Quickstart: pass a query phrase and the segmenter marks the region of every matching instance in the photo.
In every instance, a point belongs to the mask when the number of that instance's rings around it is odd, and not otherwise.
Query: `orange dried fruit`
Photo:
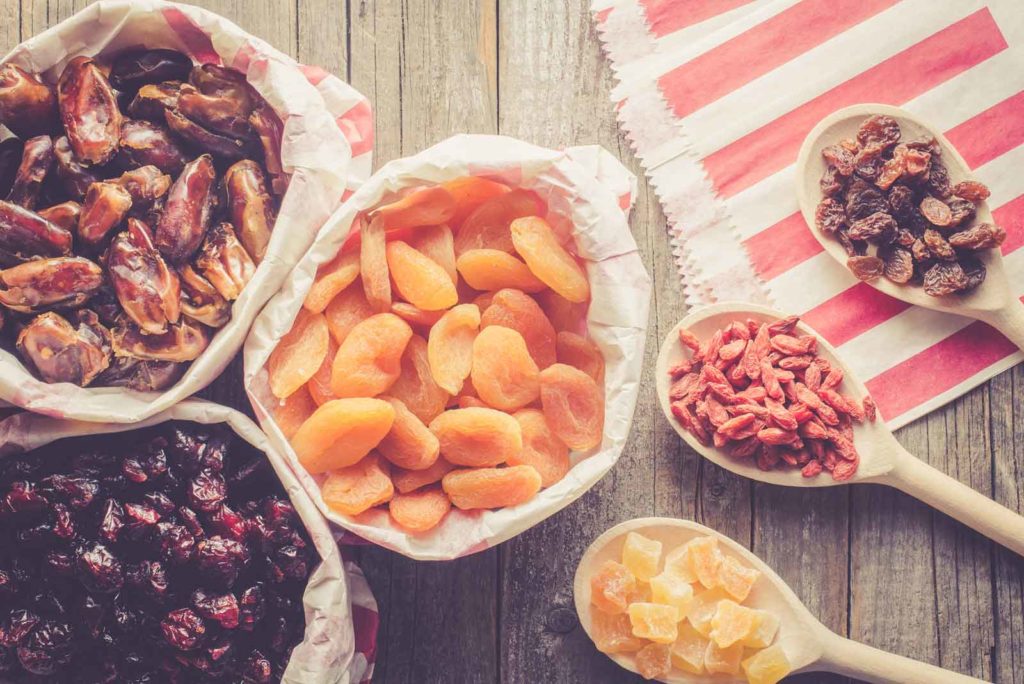
[[[286,398],[305,384],[317,371],[327,354],[329,334],[325,317],[303,308],[299,310],[291,329],[280,340],[270,355],[267,365],[270,389],[277,398]]]
[[[332,368],[331,389],[337,397],[361,397],[374,396],[388,390],[397,379],[401,371],[401,357],[412,335],[412,329],[403,320],[391,313],[376,314],[354,326],[339,347],[334,359]]]
[[[550,429],[542,412],[536,409],[522,409],[513,415],[521,427],[523,447],[521,451],[508,459],[509,465],[531,465],[541,474],[543,487],[548,487],[563,478],[570,468],[569,449]],[[470,397],[463,398],[479,401]]]
[[[641,676],[648,680],[658,679],[666,676],[672,668],[670,649],[668,645],[661,643],[653,643],[645,646],[636,653],[635,658],[636,667]]]
[[[755,610],[753,611],[758,615],[757,625],[753,632],[743,640],[743,645],[747,647],[758,648],[763,648],[769,646],[774,640],[779,628],[781,621],[776,613],[766,610]]]
[[[424,423],[428,423],[443,411],[449,399],[449,394],[437,385],[432,375],[428,357],[428,342],[419,335],[412,335],[401,358],[401,373],[389,390],[390,395],[400,400]]]
[[[709,589],[719,585],[719,577],[718,572],[723,556],[719,547],[717,538],[708,536],[694,539],[687,542],[689,564],[692,572],[703,586]]]
[[[280,402],[270,407],[274,421],[278,426],[285,438],[290,439],[304,422],[316,411],[317,405],[306,388],[302,387]]]
[[[490,408],[487,404],[475,396],[463,394],[457,397],[454,405],[460,408],[470,408],[475,407],[486,408]]]
[[[428,329],[434,325],[443,315],[444,311],[424,311],[409,303],[400,301],[392,303],[391,312],[398,316],[411,325]]]
[[[361,228],[360,257],[360,274],[366,299],[372,310],[379,313],[389,311],[392,299],[386,247],[385,227],[379,218],[375,218]]]
[[[534,296],[556,331],[580,332],[584,329],[588,306],[586,302],[577,303],[571,302],[552,290],[546,289],[534,295]]]
[[[510,227],[515,250],[524,260],[533,274],[553,290],[571,302],[585,302],[589,297],[589,286],[585,271],[571,254],[562,247],[550,226],[544,219],[536,216],[530,216],[514,220]]]
[[[338,253],[335,258],[319,267],[313,283],[304,302],[305,308],[316,313],[323,312],[332,299],[355,281],[359,275],[360,263],[360,255],[356,252]]]
[[[440,186],[432,186],[415,190],[396,201],[382,206],[372,212],[372,218],[380,220],[383,227],[388,230],[446,223],[451,219],[456,207],[454,198],[448,190]]]
[[[477,290],[486,291],[513,288],[528,292],[538,292],[546,287],[530,270],[524,262],[508,253],[493,249],[474,249],[465,252],[457,258],[457,270],[468,285]]]
[[[625,539],[622,554],[622,562],[640,581],[647,582],[657,574],[662,550],[662,543],[657,540],[653,540],[635,532],[629,532]]]
[[[651,602],[675,606],[678,610],[681,619],[685,616],[693,602],[694,594],[692,586],[677,576],[669,572],[664,572],[651,578],[649,582],[651,590]]]
[[[718,603],[716,613],[712,618],[709,638],[721,648],[727,648],[748,638],[755,632],[760,617],[754,610],[742,606],[730,599],[724,599]]]
[[[392,497],[389,504],[389,510],[391,517],[397,525],[413,533],[422,533],[434,528],[439,524],[451,508],[450,500],[440,487],[436,485],[405,494],[399,493]]]
[[[380,397],[391,404],[395,412],[395,418],[390,431],[376,447],[378,452],[393,464],[407,470],[424,470],[436,462],[439,452],[439,443],[437,438],[418,417],[409,410],[403,402],[392,397]]]
[[[637,581],[632,572],[624,565],[613,560],[606,560],[593,574],[590,579],[591,595],[591,603],[601,612],[612,614],[625,612],[637,592]]]
[[[471,250],[484,249],[498,250],[511,254],[515,251],[510,231],[510,223],[519,217],[536,215],[544,212],[543,202],[533,192],[523,189],[515,189],[484,202],[465,218],[455,236],[454,247],[456,255],[460,256]]]
[[[347,515],[357,515],[375,506],[390,501],[395,490],[389,476],[387,463],[376,454],[370,454],[357,463],[331,471],[321,486],[321,494],[326,505],[332,509]]]
[[[662,644],[669,644],[675,641],[678,635],[678,625],[679,619],[678,610],[672,606],[646,602],[634,602],[629,605],[627,609],[632,625],[634,635],[643,638]]]
[[[749,684],[776,684],[789,674],[792,667],[781,646],[777,645],[759,651],[741,663]]]
[[[418,229],[415,235],[411,237],[409,243],[412,247],[426,256],[442,267],[451,279],[453,284],[457,283],[458,277],[454,247],[454,239],[451,229],[446,225],[438,225],[436,226],[425,226]]]
[[[604,385],[605,363],[603,355],[598,347],[591,341],[577,334],[566,331],[557,332],[556,345],[558,362],[578,368],[594,379],[599,386]]]
[[[591,377],[582,371],[567,365],[557,363],[540,372],[540,395],[544,414],[554,433],[573,450],[588,450],[599,445],[603,437],[604,419],[604,403],[601,390]]]
[[[443,477],[442,486],[454,505],[461,509],[491,509],[518,505],[531,499],[540,490],[540,477],[536,470],[529,466],[513,466],[501,468],[480,468],[452,471]]]
[[[485,292],[475,297],[471,302],[477,306],[481,313],[481,319],[493,301],[495,292]]]
[[[679,635],[671,647],[671,656],[673,665],[681,670],[695,674],[702,674],[704,670],[704,657],[710,640],[698,633],[688,622],[684,622],[679,625]]]
[[[447,409],[428,424],[430,429],[440,441],[440,453],[448,462],[461,466],[491,466],[503,463],[522,449],[521,431],[518,422],[511,416],[503,412],[488,408]]]
[[[747,567],[740,561],[732,556],[724,556],[717,570],[718,582],[735,600],[741,603],[746,599],[761,573],[755,569]]]
[[[718,603],[730,597],[720,586],[696,594],[686,616],[690,623],[699,633],[706,637],[710,634],[712,628],[711,621],[717,611]]]
[[[481,329],[473,343],[471,379],[479,397],[490,406],[507,411],[516,410],[536,400],[540,392],[538,368],[530,356],[522,336],[514,330],[497,325]]]
[[[453,197],[455,204],[455,211],[450,220],[451,225],[458,226],[478,207],[486,201],[509,192],[510,188],[502,183],[475,176],[464,176],[447,181],[441,184]]]
[[[427,311],[435,311],[449,308],[457,303],[458,297],[454,283],[441,265],[416,250],[404,242],[395,240],[386,244],[386,254],[389,271],[399,293],[409,302],[418,308]]]
[[[492,325],[497,325],[515,330],[522,335],[531,356],[541,370],[556,362],[556,332],[543,311],[534,299],[519,290],[511,289],[503,289],[495,292],[488,306],[481,310],[481,327],[485,328]]]
[[[628,615],[624,612],[612,614],[601,611],[591,611],[591,628],[590,632],[597,649],[608,654],[636,652],[645,646],[648,642],[633,635],[632,628]]]
[[[469,376],[472,365],[474,343],[480,323],[480,313],[476,306],[471,304],[460,304],[447,311],[431,329],[428,340],[428,357],[432,375],[437,385],[452,395],[457,395],[461,390],[464,380]]]
[[[440,457],[429,467],[422,470],[407,470],[397,467],[392,469],[392,479],[395,487],[401,494],[409,493],[427,485],[439,482],[449,472],[456,468]]]
[[[740,663],[743,653],[743,645],[738,643],[724,649],[719,647],[711,640],[706,649],[705,654],[704,665],[707,672],[712,674],[716,673],[733,674],[738,674],[740,667]]]
[[[332,299],[325,309],[324,313],[332,338],[340,345],[354,326],[374,314],[374,310],[370,306],[366,299],[361,282],[355,282]]]
[[[308,382],[306,386],[313,400],[319,405],[338,398],[331,390],[331,382],[333,362],[339,345],[328,335],[328,349],[318,370]]]
[[[385,401],[369,398],[348,398],[329,401],[318,408],[300,427],[290,441],[301,464],[313,475],[353,465],[373,449],[390,431],[395,415],[393,407]]]
[[[664,573],[670,573],[688,583],[692,583],[697,582],[697,577],[693,572],[690,565],[688,553],[689,542],[671,551],[666,555],[664,567]]]

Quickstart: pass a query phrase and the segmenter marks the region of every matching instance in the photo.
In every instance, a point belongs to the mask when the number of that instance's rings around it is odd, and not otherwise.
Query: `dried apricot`
[[[522,437],[518,422],[511,416],[503,412],[487,408],[466,408],[445,411],[430,422],[429,428],[437,437],[440,443],[440,453],[448,462],[462,466],[491,466],[506,462],[511,457],[515,456],[522,449]]]
[[[679,635],[671,647],[671,656],[673,665],[686,672],[700,674],[704,673],[704,658],[709,640],[697,632],[688,622],[684,622],[679,625]]]
[[[390,432],[395,413],[391,405],[379,399],[363,398],[348,398],[329,401],[318,408],[300,427],[291,440],[291,444],[301,464],[312,474],[317,474],[351,465],[357,462],[373,449]]]
[[[367,301],[361,283],[355,282],[332,299],[325,309],[324,313],[332,338],[340,345],[351,330],[356,324],[370,317],[374,312]]]
[[[542,412],[536,409],[524,409],[513,414],[521,428],[523,447],[521,451],[508,459],[509,465],[531,465],[541,474],[543,487],[548,487],[563,478],[570,468],[569,449],[549,428]],[[477,401],[470,396],[461,398]]]
[[[434,325],[440,319],[444,312],[442,311],[424,311],[409,303],[399,301],[392,303],[391,312],[398,316],[411,325],[428,329]]]
[[[623,564],[640,580],[646,582],[657,574],[662,550],[661,542],[653,540],[635,532],[629,532],[625,539],[622,554]]]
[[[321,487],[321,494],[328,507],[347,515],[357,515],[375,506],[388,501],[393,497],[394,489],[387,470],[387,463],[376,454],[372,453],[353,465],[337,469],[328,475]]]
[[[586,318],[588,305],[586,302],[571,302],[552,290],[548,289],[537,293],[534,296],[556,331],[564,331],[579,332],[583,330]]]
[[[356,280],[359,275],[360,263],[360,256],[357,252],[338,253],[334,259],[319,267],[313,283],[304,302],[305,308],[316,313],[322,313],[332,299]]]
[[[423,533],[437,526],[449,511],[451,507],[451,501],[439,486],[432,486],[405,494],[400,493],[393,496],[389,504],[389,510],[391,517],[397,525],[413,533]]]
[[[606,560],[591,576],[590,580],[591,594],[591,603],[601,612],[612,614],[625,612],[629,604],[634,600],[637,589],[637,582],[635,577],[626,566],[613,560]]]
[[[481,313],[481,318],[493,301],[495,292],[485,292],[473,298],[472,303],[477,306]]]
[[[361,229],[360,256],[360,274],[366,299],[372,310],[379,313],[389,311],[392,299],[386,247],[385,229],[381,220],[375,218]]]
[[[546,288],[545,284],[534,275],[523,261],[505,252],[493,249],[473,249],[465,252],[457,258],[457,269],[467,284],[477,290],[485,291],[506,288],[513,288],[528,292],[538,292]]]
[[[305,384],[317,371],[327,354],[329,334],[325,317],[321,314],[312,313],[303,308],[299,310],[291,329],[280,340],[270,356],[267,365],[270,389],[277,398],[286,398]]]
[[[648,680],[663,678],[668,674],[672,666],[669,646],[662,643],[652,643],[645,646],[636,653],[635,658],[636,667],[641,676]]]
[[[636,652],[645,646],[648,642],[633,635],[631,623],[627,614],[623,612],[612,614],[601,611],[591,611],[591,633],[595,645],[598,650],[608,654]]]
[[[448,190],[440,186],[432,186],[415,190],[396,201],[380,207],[372,212],[372,218],[381,220],[382,226],[388,230],[446,223],[453,215],[456,207],[454,198]]]
[[[488,306],[481,309],[481,328],[496,325],[512,329],[520,333],[524,340],[531,356],[541,370],[556,362],[556,333],[551,323],[535,300],[521,291],[513,289],[503,289],[494,293]]]
[[[660,604],[644,602],[634,602],[629,605],[627,609],[633,628],[633,635],[663,644],[669,644],[675,641],[678,635],[678,626],[679,618],[678,611],[675,607]]]
[[[594,379],[599,386],[604,384],[605,363],[603,355],[598,347],[591,341],[577,334],[566,331],[557,332],[556,345],[558,362],[578,368]]]
[[[443,187],[452,195],[456,208],[450,220],[451,225],[458,226],[478,207],[486,201],[509,192],[510,188],[502,183],[475,176],[464,176],[442,183]]]
[[[359,397],[374,396],[388,390],[397,379],[401,371],[401,357],[413,331],[408,324],[393,314],[383,313],[374,315],[353,327],[340,346],[333,362],[331,384],[332,392],[339,397]]]
[[[588,450],[599,445],[603,437],[604,419],[604,404],[601,390],[590,376],[580,370],[564,364],[555,364],[540,372],[540,394],[544,414],[554,433],[573,450]]]
[[[531,499],[540,490],[540,475],[531,466],[512,466],[501,468],[480,468],[452,471],[443,477],[442,486],[454,505],[461,509],[490,509],[518,505]]]
[[[758,652],[741,663],[749,684],[776,684],[789,674],[792,668],[781,646],[776,645]]]
[[[498,250],[511,254],[515,252],[510,231],[511,222],[520,217],[536,215],[544,211],[543,203],[533,192],[523,189],[515,189],[483,203],[464,220],[455,236],[454,247],[456,255],[460,256],[469,250],[488,249]]]
[[[437,385],[432,376],[428,358],[428,342],[418,335],[412,335],[401,358],[401,373],[389,390],[390,395],[401,400],[423,423],[428,423],[444,410],[450,395]]]
[[[458,276],[452,231],[446,224],[436,226],[425,226],[417,230],[416,234],[409,239],[410,246],[426,256],[442,267],[451,279],[453,284],[457,284]]]
[[[331,382],[333,363],[339,345],[329,335],[328,340],[328,350],[320,367],[306,385],[309,393],[318,406],[330,400],[339,398],[331,392]]]
[[[507,411],[516,410],[536,400],[540,391],[538,367],[530,356],[523,337],[515,330],[499,326],[491,326],[481,329],[473,343],[471,377],[474,386],[481,399],[491,406]]]
[[[433,378],[437,385],[452,395],[457,395],[460,391],[464,381],[469,375],[472,367],[473,347],[480,323],[480,313],[476,306],[471,304],[460,304],[447,311],[431,329],[428,340],[428,357]]]
[[[512,239],[517,253],[523,258],[532,273],[553,290],[571,302],[583,302],[589,298],[589,286],[585,272],[573,256],[562,247],[548,223],[536,215],[517,219],[511,223]]]
[[[737,674],[740,668],[740,662],[744,650],[742,644],[738,643],[724,649],[717,646],[714,641],[710,641],[706,649],[704,662],[705,668],[708,673],[714,673]]]
[[[404,242],[395,240],[386,244],[386,255],[390,274],[399,293],[414,306],[427,311],[435,311],[449,308],[457,303],[458,297],[454,282],[440,265]]]
[[[381,397],[391,405],[395,412],[395,418],[390,431],[377,446],[377,451],[393,464],[407,470],[423,470],[434,464],[439,455],[439,443],[437,438],[418,417],[407,408],[403,402],[392,397]]]
[[[475,407],[486,408],[490,408],[487,404],[475,396],[463,394],[455,398],[454,406],[461,408],[470,408]],[[528,465],[534,465],[536,468],[536,464],[531,463]]]
[[[302,387],[285,399],[274,405],[270,408],[274,421],[278,426],[285,438],[290,439],[304,422],[316,411],[317,405],[306,388]]]
[[[422,470],[407,470],[395,467],[392,471],[392,478],[395,488],[401,493],[405,494],[441,480],[448,473],[456,468],[442,458],[438,458],[432,466]]]

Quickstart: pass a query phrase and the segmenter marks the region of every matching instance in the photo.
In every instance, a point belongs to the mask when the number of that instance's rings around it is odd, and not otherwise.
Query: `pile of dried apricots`
[[[481,177],[469,176],[414,190],[395,201],[359,214],[355,231],[333,260],[321,266],[290,331],[281,339],[267,363],[270,390],[280,401],[273,416],[303,465],[313,475],[321,476],[321,495],[330,509],[353,516],[385,503],[395,524],[411,533],[422,533],[438,525],[454,504],[459,509],[490,509],[519,505],[562,478],[570,468],[570,450],[587,451],[601,444],[604,420],[604,358],[596,345],[582,334],[591,290],[583,267],[544,218],[548,209],[538,194]]]

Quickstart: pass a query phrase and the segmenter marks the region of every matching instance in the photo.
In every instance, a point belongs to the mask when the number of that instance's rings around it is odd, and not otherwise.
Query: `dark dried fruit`
[[[857,135],[857,141],[865,148],[869,147],[883,149],[895,144],[900,140],[901,132],[898,122],[891,117],[884,115],[874,115],[869,117],[860,125]]]
[[[110,594],[120,590],[124,583],[124,571],[120,560],[105,546],[97,542],[86,546],[78,555],[76,562],[79,579],[86,588],[95,593]]]
[[[11,264],[29,260],[38,257],[55,257],[70,254],[72,245],[72,236],[70,232],[48,221],[33,211],[12,203],[0,200],[0,263]]]
[[[819,203],[816,211],[815,220],[817,229],[823,233],[828,234],[835,233],[846,226],[846,216],[842,205],[838,202],[831,198],[827,197]]]
[[[128,219],[128,230],[117,235],[111,243],[107,253],[107,266],[110,279],[119,300],[126,314],[147,334],[160,334],[166,332],[169,325],[175,324],[179,321],[181,293],[179,280],[176,272],[168,267],[161,254],[156,250],[148,227],[136,219]]]
[[[244,545],[234,540],[216,536],[212,536],[199,542],[196,552],[196,564],[201,573],[210,581],[229,589],[235,582],[240,572],[250,559],[249,552]]]
[[[953,247],[970,250],[976,250],[998,248],[1006,238],[1006,233],[1001,227],[988,223],[980,223],[966,230],[955,233],[949,237],[949,244]]]
[[[40,675],[51,675],[71,660],[74,648],[74,634],[72,628],[67,623],[51,621],[46,621],[39,624],[17,648],[18,659],[22,667],[31,674]]]
[[[131,195],[126,189],[117,183],[105,182],[92,183],[86,192],[78,225],[78,236],[84,245],[91,247],[97,247],[115,227],[119,225],[126,216],[132,205]]]
[[[925,185],[927,190],[936,197],[944,199],[948,198],[951,194],[951,186],[947,170],[945,166],[941,161],[936,159],[932,162]]]
[[[58,82],[57,93],[61,117],[71,148],[78,159],[89,165],[100,165],[110,160],[118,148],[121,126],[123,119],[114,93],[105,75],[96,63],[89,57],[79,56],[72,59],[65,67]]]
[[[22,139],[50,132],[57,124],[57,100],[52,89],[38,78],[14,64],[9,62],[0,67],[0,122]]]
[[[122,124],[118,162],[123,166],[154,166],[167,175],[177,176],[185,166],[189,159],[186,153],[165,127],[145,120],[127,120]]]
[[[952,189],[953,194],[976,204],[986,200],[990,196],[991,192],[987,186],[977,181],[971,180],[958,182]]]
[[[976,214],[976,209],[973,203],[965,199],[953,195],[947,202],[951,212],[951,220],[948,228],[960,226],[962,224],[968,223],[974,219]]]
[[[949,261],[956,259],[956,254],[949,242],[936,230],[932,229],[928,229],[924,231],[923,240],[933,258]]]
[[[149,49],[147,50],[134,50],[123,52],[114,59],[110,72],[110,84],[122,91],[130,91],[137,90],[146,84],[157,84],[165,81],[182,80],[187,77],[192,68],[192,61],[188,56],[178,51],[166,49]]]
[[[896,221],[889,214],[882,212],[877,212],[850,224],[848,235],[853,240],[864,240],[879,243],[885,243],[890,242],[896,231],[897,227]]]
[[[933,296],[942,296],[951,294],[965,289],[969,283],[967,276],[960,264],[955,262],[938,262],[925,272],[923,286],[926,293]]]
[[[192,605],[202,617],[219,623],[224,629],[235,629],[239,624],[239,606],[236,598],[232,593],[214,594],[202,589],[198,589],[193,592],[191,597]]]
[[[215,174],[211,157],[203,155],[186,166],[169,191],[164,209],[156,229],[155,244],[164,256],[175,265],[181,264],[190,259],[203,241],[209,224],[213,206],[213,189]]]
[[[840,175],[834,166],[828,165],[819,182],[822,193],[827,197],[832,197],[842,192],[845,186],[845,179]]]
[[[42,135],[30,139],[25,142],[21,162],[17,170],[13,185],[7,197],[8,201],[30,209],[35,209],[45,179],[54,163],[54,147],[52,139],[47,135]]]
[[[834,145],[826,147],[822,151],[822,155],[828,166],[833,167],[840,176],[848,177],[853,174],[855,169],[854,156],[850,151],[841,145]]]
[[[913,278],[914,272],[914,261],[912,253],[908,249],[901,247],[895,247],[888,250],[883,254],[880,254],[884,260],[884,269],[883,273],[885,277],[894,282],[903,284],[908,282]]]
[[[28,262],[0,271],[0,304],[20,313],[34,313],[60,307],[75,307],[84,304],[102,284],[103,273],[99,266],[90,260],[79,257],[59,257]]]
[[[190,503],[197,510],[208,513],[216,510],[225,499],[227,494],[226,483],[222,475],[204,469],[189,482],[188,495]]]
[[[170,645],[179,650],[186,651],[198,648],[206,632],[206,628],[202,619],[192,610],[188,608],[179,608],[168,613],[161,623],[161,628],[165,639]]]
[[[875,186],[859,178],[855,178],[848,187],[845,208],[848,220],[853,221],[859,220],[879,211],[884,212],[888,210],[888,201],[882,192]]]
[[[847,265],[857,278],[864,281],[871,280],[884,274],[884,262],[880,258],[872,256],[859,256],[851,256],[847,261]]]

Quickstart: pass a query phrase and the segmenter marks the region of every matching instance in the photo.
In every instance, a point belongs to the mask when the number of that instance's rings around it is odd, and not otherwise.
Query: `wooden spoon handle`
[[[881,684],[962,684],[982,682],[985,681],[953,672],[936,666],[886,652],[830,633],[830,637],[825,640],[823,657],[809,669],[819,669]]]
[[[1024,350],[1024,303],[1015,298],[1013,302],[1004,308],[993,312],[980,315],[981,319],[998,330],[1019,348]]]
[[[932,506],[1024,557],[1024,517],[1007,508],[913,456],[901,448],[894,469],[880,480]]]

